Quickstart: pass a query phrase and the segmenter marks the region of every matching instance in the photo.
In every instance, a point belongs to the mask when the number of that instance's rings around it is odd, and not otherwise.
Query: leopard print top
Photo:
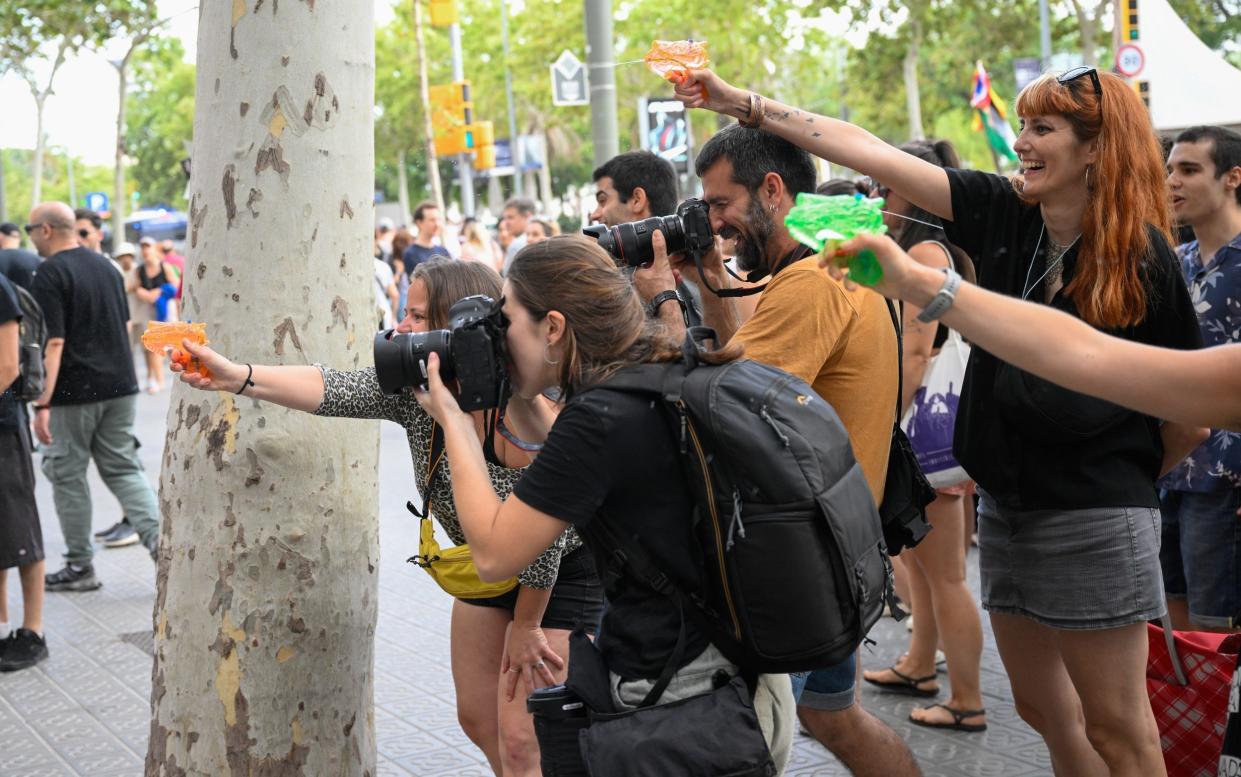
[[[357,371],[340,371],[317,365],[322,374],[324,383],[324,400],[314,414],[321,416],[388,420],[400,424],[406,431],[414,466],[415,482],[420,494],[425,492],[433,420],[410,393],[387,395],[381,391],[373,367]],[[538,589],[550,589],[556,581],[561,558],[580,547],[583,542],[571,526],[528,567],[517,576],[521,585]],[[466,542],[456,511],[448,462],[446,456],[440,465],[440,471],[430,495],[433,515],[456,545]],[[510,469],[487,463],[490,479],[500,499],[507,497],[522,474],[522,469]]]

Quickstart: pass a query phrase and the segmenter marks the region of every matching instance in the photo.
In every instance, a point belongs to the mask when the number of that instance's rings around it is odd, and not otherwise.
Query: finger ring
[[[521,671],[519,667],[512,667],[507,671],[511,673],[512,673]]]
[[[532,665],[537,668],[542,668],[545,666],[545,662],[542,660],[538,660]]]

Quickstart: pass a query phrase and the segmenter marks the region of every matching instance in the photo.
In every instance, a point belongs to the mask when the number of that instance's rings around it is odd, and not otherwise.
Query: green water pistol
[[[882,219],[883,198],[865,198],[861,194],[827,196],[801,192],[796,198],[795,205],[785,217],[785,225],[795,239],[819,252],[834,254],[841,244],[862,233],[883,234],[887,231]],[[864,250],[848,259],[849,279],[871,287],[883,278],[882,266],[872,251]]]

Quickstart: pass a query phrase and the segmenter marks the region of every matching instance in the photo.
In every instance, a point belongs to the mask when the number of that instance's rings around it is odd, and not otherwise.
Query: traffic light
[[[445,85],[430,86],[429,95],[436,153],[443,155],[451,155],[470,152],[474,147],[471,125],[473,110],[469,81],[461,81]]]
[[[1139,23],[1138,0],[1117,0],[1121,3],[1120,24],[1120,40],[1122,44],[1137,41],[1139,37]]]
[[[429,0],[430,21],[432,26],[438,28],[450,27],[458,22],[459,18],[456,0]]]
[[[494,143],[494,124],[490,121],[482,121],[471,125],[473,131],[474,169],[478,171],[493,169],[496,164],[496,153]]]

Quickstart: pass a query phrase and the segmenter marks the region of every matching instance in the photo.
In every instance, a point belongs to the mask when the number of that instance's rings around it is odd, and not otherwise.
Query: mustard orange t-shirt
[[[848,290],[821,270],[812,258],[794,263],[775,275],[761,295],[755,313],[734,336],[734,341],[745,344],[745,356],[792,373],[810,384],[836,411],[848,431],[855,456],[862,468],[877,505],[882,501],[897,402],[898,362],[896,332],[883,297],[865,289]]]

